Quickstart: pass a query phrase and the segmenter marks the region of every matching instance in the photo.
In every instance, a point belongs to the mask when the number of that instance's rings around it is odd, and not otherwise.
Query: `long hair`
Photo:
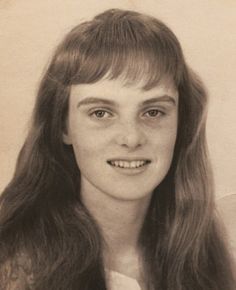
[[[71,85],[95,83],[103,78],[113,79],[122,78],[127,85],[144,81],[143,90],[148,90],[156,86],[163,77],[171,77],[179,92],[178,133],[172,165],[167,175],[155,190],[141,231],[139,240],[145,264],[147,285],[150,289],[175,290],[199,289],[233,290],[233,275],[229,256],[215,216],[214,198],[211,171],[208,160],[205,137],[205,126],[207,98],[205,90],[201,82],[186,64],[179,42],[171,30],[159,20],[136,12],[112,9],[96,16],[93,20],[80,24],[69,33],[57,48],[47,70],[42,79],[39,89],[28,136],[19,155],[15,172],[12,180],[1,195],[0,226],[0,272],[6,283],[22,267],[33,276],[34,289],[66,290],[82,289],[107,290],[102,254],[103,238],[98,226],[80,200],[80,172],[76,163],[72,147],[63,143],[62,134],[65,129]],[[4,271],[6,263],[9,267]]]

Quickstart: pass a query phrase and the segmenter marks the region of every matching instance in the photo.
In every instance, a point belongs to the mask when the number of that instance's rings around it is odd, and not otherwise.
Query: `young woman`
[[[110,289],[175,290],[233,290],[235,286],[231,261],[223,237],[216,219],[211,172],[208,161],[205,138],[206,93],[199,79],[186,65],[179,42],[168,27],[156,19],[136,12],[111,9],[97,16],[91,21],[80,24],[69,33],[58,47],[40,85],[30,131],[19,156],[14,177],[1,196],[0,225],[0,289],[101,290]]]

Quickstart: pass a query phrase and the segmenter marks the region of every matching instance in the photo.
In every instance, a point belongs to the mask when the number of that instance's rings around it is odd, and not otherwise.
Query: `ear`
[[[71,145],[72,143],[72,141],[70,135],[67,133],[63,133],[62,136],[63,142],[67,145]]]
[[[72,140],[70,134],[68,123],[68,119],[67,118],[64,124],[63,123],[62,133],[62,137],[63,143],[67,145],[71,145],[72,144]]]

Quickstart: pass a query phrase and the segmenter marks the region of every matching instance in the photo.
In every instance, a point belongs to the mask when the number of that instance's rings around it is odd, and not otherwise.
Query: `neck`
[[[132,200],[120,200],[96,190],[90,192],[81,190],[81,194],[83,203],[97,222],[102,232],[105,243],[104,251],[110,256],[115,256],[138,250],[138,243],[139,235],[146,213],[150,200],[151,194],[142,199]]]

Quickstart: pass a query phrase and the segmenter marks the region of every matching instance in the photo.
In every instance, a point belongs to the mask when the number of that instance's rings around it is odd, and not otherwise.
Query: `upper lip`
[[[110,159],[106,160],[109,162],[114,161],[129,161],[127,162],[136,161],[140,161],[144,160],[145,161],[150,161],[151,163],[151,159],[150,158],[142,157],[119,157]]]

